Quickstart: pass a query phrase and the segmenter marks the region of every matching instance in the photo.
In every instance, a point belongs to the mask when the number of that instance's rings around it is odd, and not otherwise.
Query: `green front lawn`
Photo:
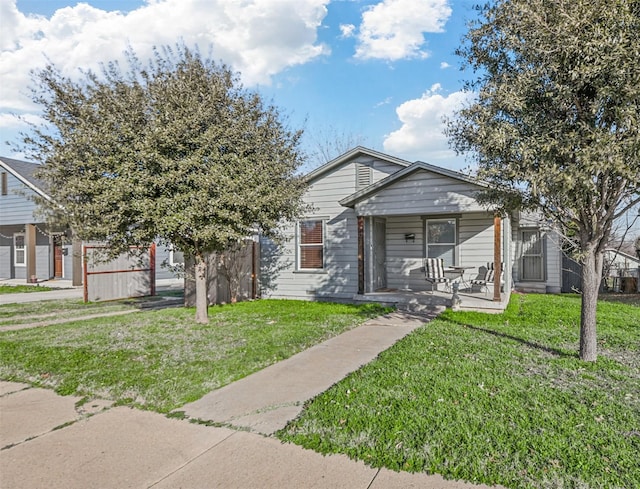
[[[640,488],[640,307],[601,301],[598,311],[599,360],[593,365],[578,360],[580,298],[576,296],[514,295],[506,313],[499,315],[447,311],[382,354],[377,359],[308,403],[300,417],[279,433],[280,438],[325,453],[343,453],[377,467],[442,474],[446,478],[501,485],[511,488]]]
[[[104,398],[161,412],[167,412],[196,399],[210,391],[252,373],[355,326],[386,311],[378,306],[360,306],[292,301],[263,300],[209,308],[210,325],[203,325],[193,322],[194,310],[182,308],[138,312],[134,314],[75,321],[71,318],[69,323],[0,333],[0,378],[54,388],[59,393]],[[64,314],[96,313],[110,305],[89,305],[85,308],[75,301],[48,301],[30,305],[39,317],[55,313]],[[0,318],[6,311],[4,322],[13,316],[24,322],[28,313],[18,305],[0,306]],[[119,303],[114,303],[110,307],[125,307]]]
[[[42,292],[54,290],[54,289],[49,287],[37,285],[14,285],[0,284],[0,294],[24,293],[25,292]]]

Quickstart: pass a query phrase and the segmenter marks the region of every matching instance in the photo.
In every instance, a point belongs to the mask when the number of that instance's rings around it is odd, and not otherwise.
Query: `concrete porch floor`
[[[394,289],[383,290],[354,296],[354,302],[375,302],[395,306],[400,310],[418,312],[434,308],[451,307],[453,293],[442,290],[437,290],[432,293],[428,291],[418,291]],[[500,302],[494,302],[492,290],[488,294],[483,291],[473,292],[464,289],[457,292],[461,300],[459,310],[474,311],[490,313],[500,313],[504,311],[508,304],[510,297],[510,293],[502,292]]]

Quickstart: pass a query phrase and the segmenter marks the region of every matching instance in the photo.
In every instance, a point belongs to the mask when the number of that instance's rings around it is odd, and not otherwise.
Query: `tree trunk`
[[[582,266],[582,293],[581,314],[580,337],[580,360],[592,362],[597,361],[596,309],[597,307],[598,293],[602,275],[602,253],[596,253],[592,248],[584,259]]]
[[[195,275],[196,307],[196,311],[195,320],[197,323],[206,324],[208,323],[208,310],[207,287],[207,258],[200,253],[196,253],[194,257],[195,263],[194,267]]]

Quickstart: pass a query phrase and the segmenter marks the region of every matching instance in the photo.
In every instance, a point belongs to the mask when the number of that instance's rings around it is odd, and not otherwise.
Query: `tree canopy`
[[[456,151],[471,153],[477,164],[477,175],[492,186],[481,198],[508,211],[516,209],[534,209],[553,222],[561,235],[571,239],[582,263],[583,287],[580,356],[586,360],[596,360],[595,307],[602,269],[602,255],[615,220],[640,200],[640,2],[636,0],[498,0],[481,7],[481,19],[472,24],[458,53],[477,75],[466,87],[478,96],[449,123],[448,132]]]
[[[78,80],[65,76],[53,65],[34,73],[33,99],[42,106],[45,126],[36,127],[23,138],[30,157],[44,164],[38,175],[47,183],[53,203],[42,201],[51,219],[63,219],[80,238],[105,241],[115,253],[127,251],[130,245],[147,244],[158,238],[176,247],[196,261],[197,320],[206,322],[206,281],[200,276],[206,272],[205,253],[223,251],[253,234],[277,235],[280,221],[294,219],[301,210],[305,184],[296,172],[305,159],[299,147],[301,131],[291,131],[277,107],[264,103],[259,94],[244,90],[236,73],[184,46],[155,49],[154,58],[144,65],[130,49],[126,71],[116,62],[104,65],[101,73],[84,72]]]

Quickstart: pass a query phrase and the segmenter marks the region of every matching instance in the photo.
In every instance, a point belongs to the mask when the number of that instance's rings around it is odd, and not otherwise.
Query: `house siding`
[[[29,223],[36,222],[34,215],[36,204],[26,196],[34,195],[33,191],[21,182],[9,172],[7,176],[8,190],[7,195],[0,195],[0,225],[7,225],[21,223]]]
[[[0,235],[0,279],[13,277],[14,273],[13,266],[13,256],[12,251],[13,241],[12,237],[7,234],[7,228],[3,228],[2,232]]]
[[[357,214],[363,216],[419,215],[432,214],[446,214],[462,212],[477,212],[486,210],[473,198],[480,188],[476,185],[423,170],[415,172],[396,182],[391,186],[381,189],[373,195],[358,202],[355,207]]]
[[[304,198],[305,202],[313,205],[313,210],[304,215],[305,219],[322,218],[325,222],[325,270],[315,272],[297,271],[296,227],[293,223],[286,229],[287,241],[279,247],[265,238],[261,240],[261,288],[263,297],[307,299],[351,300],[357,292],[358,280],[357,241],[357,218],[354,210],[340,205],[338,201],[356,192],[356,164],[364,165],[371,168],[372,184],[402,168],[398,165],[365,155],[360,155],[355,158],[313,180]]]
[[[424,221],[420,216],[399,216],[386,218],[387,228],[387,282],[389,288],[418,291],[431,289],[424,277],[423,258],[425,256]],[[456,265],[472,267],[465,275],[466,280],[476,277],[479,267],[486,267],[488,262],[493,262],[493,247],[494,241],[493,218],[485,212],[479,212],[462,215],[458,220],[458,247],[456,259]],[[405,242],[404,236],[407,232],[415,234],[415,242]]]

